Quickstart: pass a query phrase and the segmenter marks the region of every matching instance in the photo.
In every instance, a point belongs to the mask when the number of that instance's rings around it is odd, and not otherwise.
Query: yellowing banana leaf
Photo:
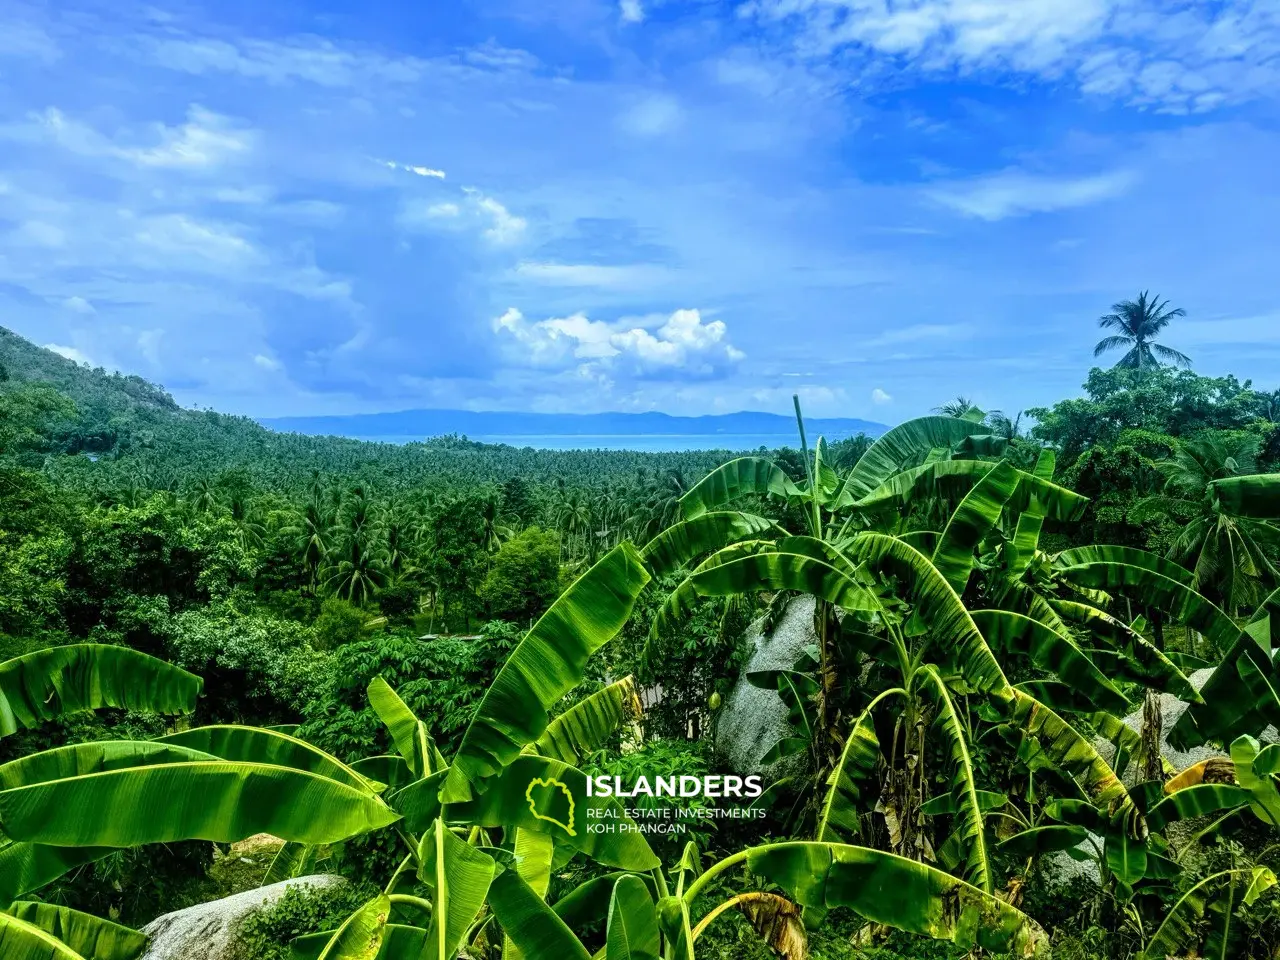
[[[574,705],[550,722],[535,744],[536,753],[573,765],[578,765],[588,756],[607,745],[619,727],[627,721],[639,719],[643,711],[633,678],[628,676],[607,686]]]
[[[519,876],[514,870],[506,869],[493,881],[489,894],[490,906],[506,934],[516,943],[527,960],[591,960],[589,953],[565,923]]]
[[[654,903],[644,882],[635,876],[623,876],[614,885],[609,909],[606,936],[606,960],[659,960],[661,947],[658,919]]]
[[[952,941],[962,947],[980,947],[1017,956],[1032,956],[1048,942],[1044,933],[1034,921],[1004,901],[946,873],[909,859],[862,847],[810,842],[787,842],[751,848],[745,855],[750,871],[781,886],[799,905],[821,909],[845,906],[869,920],[936,939]]]
[[[311,772],[368,792],[380,792],[382,784],[369,780],[336,758],[302,740],[287,734],[262,728],[232,725],[212,725],[200,727],[158,738],[155,743],[173,744],[208,754],[225,761],[267,764]]]
[[[1263,520],[1280,518],[1280,474],[1267,474],[1230,477],[1211,482],[1208,487],[1208,494],[1217,509],[1230,516]]]
[[[69,745],[29,755],[0,766],[0,789],[8,789],[106,771],[160,764],[218,760],[211,754],[181,745],[142,741],[103,741]]]
[[[587,658],[621,630],[649,576],[635,548],[626,542],[613,549],[567,589],[515,648],[493,681],[462,740],[441,792],[443,802],[464,801],[472,796],[479,782],[495,775],[515,759],[526,745],[537,740],[547,728],[549,710],[583,678]]]
[[[743,496],[754,495],[770,496],[783,499],[799,495],[801,491],[790,479],[781,468],[772,462],[758,457],[743,457],[728,462],[713,470],[680,498],[680,504],[685,520],[692,520]]]
[[[491,856],[455,837],[442,820],[437,820],[423,839],[420,849],[419,879],[430,887],[432,894],[431,923],[422,960],[454,960],[463,944],[467,931],[483,906],[495,874],[496,862]]]
[[[901,540],[883,534],[863,533],[851,543],[846,554],[852,562],[866,564],[871,569],[897,578],[915,612],[929,628],[930,651],[955,665],[959,673],[969,684],[999,700],[1009,700],[1012,689],[998,662],[959,596],[929,559]]]
[[[836,498],[837,505],[851,504],[869,495],[888,480],[894,474],[922,463],[932,450],[939,447],[949,448],[969,436],[982,433],[987,429],[980,424],[958,418],[930,416],[911,420],[895,427],[877,439],[858,461],[844,482]]]
[[[372,680],[366,690],[370,705],[391,734],[393,742],[416,778],[425,778],[433,772],[433,746],[425,726],[384,679],[380,675]]]
[[[8,912],[12,916],[42,930],[89,960],[136,960],[147,946],[147,936],[135,930],[76,910],[53,904],[21,901],[11,905]],[[6,960],[11,960],[10,954],[6,951],[0,953]],[[0,930],[0,947],[3,947],[3,930]]]
[[[0,956],[7,960],[90,960],[70,948],[42,929],[6,914],[0,913]]]
[[[368,960],[419,960],[426,943],[427,931],[420,927],[390,923],[383,926],[383,939],[376,955]],[[291,942],[289,960],[316,960],[332,938],[335,931],[325,931],[296,938]]]
[[[735,542],[759,537],[763,534],[785,535],[785,531],[769,519],[737,511],[718,511],[699,515],[695,518],[676,523],[651,540],[642,550],[642,556],[654,577],[660,577],[684,566],[697,557],[722,548]]]
[[[1069,636],[1026,616],[1001,610],[977,610],[970,614],[991,648],[1024,655],[1038,667],[1053,674],[1077,692],[1089,698],[1097,709],[1125,715],[1129,710],[1129,702]]]
[[[192,839],[233,843],[258,833],[269,833],[287,841],[322,844],[337,842],[387,826],[399,819],[377,796],[316,774],[270,765],[219,761],[169,764],[108,771],[0,791],[0,821],[13,839],[60,846],[125,847]],[[85,810],[102,811],[102,816],[85,817]]]
[[[110,707],[167,715],[191,713],[204,683],[198,676],[126,647],[92,644],[75,644],[42,650],[0,663],[0,737],[24,728],[32,728],[53,717]]]
[[[96,861],[117,851],[113,847],[59,847],[23,842],[15,842],[0,835],[0,903],[7,903],[27,893],[37,890],[79,866]]]
[[[335,932],[319,954],[318,960],[367,960],[378,955],[382,945],[391,908],[391,900],[385,895],[379,895],[351,914]]]

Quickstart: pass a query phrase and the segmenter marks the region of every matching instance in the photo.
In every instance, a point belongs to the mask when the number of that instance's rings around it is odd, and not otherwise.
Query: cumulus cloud
[[[1007,169],[998,173],[969,180],[936,184],[927,191],[930,198],[964,215],[992,221],[1035,213],[1048,212],[1087,205],[1114,198],[1123,194],[1136,182],[1135,173],[1124,169],[1084,177],[1058,177],[1034,175],[1015,169]]]
[[[501,340],[512,363],[562,371],[573,370],[583,374],[624,374],[643,378],[686,377],[711,377],[733,368],[745,355],[728,341],[727,325],[721,320],[704,321],[698,309],[680,309],[663,318],[639,323],[592,321],[583,313],[531,322],[516,308],[510,308],[493,322],[493,329]]]
[[[528,224],[524,218],[514,214],[501,202],[473,187],[463,187],[463,202],[443,201],[432,202],[417,198],[409,200],[402,209],[398,219],[402,227],[409,229],[432,228],[465,229],[469,227],[478,230],[485,240],[496,246],[508,246],[517,243],[524,237]]]
[[[85,364],[93,367],[93,363],[89,357],[81,351],[74,347],[53,343],[46,343],[44,348],[57,354],[78,364]]]
[[[874,404],[879,405],[890,403],[893,399],[891,395],[881,388],[877,387],[871,393],[871,399]]]

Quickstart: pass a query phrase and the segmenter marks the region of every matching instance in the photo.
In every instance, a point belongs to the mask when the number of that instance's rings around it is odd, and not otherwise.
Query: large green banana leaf
[[[1145,839],[1146,827],[1139,812],[1120,779],[1088,740],[1056,713],[1021,690],[1014,689],[1012,723],[1035,739],[1048,759],[1074,779],[1098,809],[1105,811],[1109,821],[1123,823],[1126,833],[1138,839]]]
[[[1129,710],[1129,702],[1070,637],[1026,616],[1001,610],[976,610],[970,614],[991,648],[1024,655],[1038,667],[1051,673],[1091,701],[1097,709],[1125,715]]]
[[[978,545],[998,524],[1002,511],[1018,487],[1020,473],[1007,462],[1001,461],[991,468],[973,487],[960,502],[950,517],[932,557],[933,564],[957,594],[963,594],[972,570]]]
[[[350,915],[334,933],[319,954],[319,960],[366,960],[379,954],[384,939],[386,926],[391,910],[391,901],[387,895],[381,893]]]
[[[902,540],[878,533],[863,533],[851,543],[845,554],[854,562],[865,563],[873,570],[896,577],[918,616],[929,626],[931,650],[954,665],[966,681],[974,687],[1000,700],[1007,700],[1012,694],[1012,689],[999,664],[960,598],[930,560]]]
[[[100,772],[152,765],[218,760],[211,754],[181,745],[142,741],[102,741],[70,745],[29,755],[0,766],[0,791]]]
[[[691,520],[743,496],[762,495],[785,499],[801,494],[800,490],[779,466],[770,461],[756,457],[743,457],[728,462],[713,470],[679,499],[685,520]]]
[[[514,841],[512,845],[515,858],[515,868],[531,889],[545,900],[548,892],[555,855],[555,839],[551,834],[524,829],[516,829]],[[502,960],[522,960],[522,955],[518,947],[508,937],[504,937]]]
[[[991,468],[991,463],[975,460],[941,460],[905,470],[894,474],[868,494],[850,505],[856,511],[869,512],[890,508],[900,508],[927,498],[937,498],[947,501],[959,501]]]
[[[560,596],[517,646],[494,679],[464,735],[441,792],[443,802],[464,801],[472,796],[475,783],[498,773],[546,730],[550,708],[583,679],[586,662],[592,653],[618,633],[630,615],[634,602],[650,578],[638,553],[630,543],[623,543],[609,552]]]
[[[400,754],[393,755],[376,755],[351,762],[351,769],[370,782],[384,784],[388,792],[397,790],[418,779]]]
[[[1193,573],[1171,560],[1138,548],[1118,545],[1087,545],[1066,550],[1054,555],[1054,567],[1061,568],[1108,563],[1135,566],[1161,575],[1191,588],[1195,582]]]
[[[422,778],[434,773],[433,756],[433,746],[425,726],[385,680],[380,676],[374,678],[367,687],[367,694],[370,705],[391,734],[393,742],[415,777]]]
[[[376,955],[365,960],[419,960],[425,947],[428,932],[424,928],[400,924],[388,923],[383,927],[383,939]],[[289,960],[317,960],[332,938],[335,931],[325,931],[296,938],[291,942]]]
[[[422,960],[454,960],[463,944],[467,931],[483,906],[496,871],[496,862],[490,855],[456,838],[442,820],[438,819],[423,839],[420,848],[419,879],[430,886],[432,907],[431,924]]]
[[[0,913],[0,956],[7,960],[93,960],[84,957],[42,929],[6,914]]]
[[[647,887],[641,879],[635,876],[623,876],[614,885],[608,915],[606,935],[606,960],[660,960],[661,942],[657,912]]]
[[[524,882],[515,870],[506,869],[494,880],[489,892],[489,904],[506,934],[518,946],[526,960],[591,960],[590,954],[565,923],[543,899]]]
[[[1139,960],[1164,960],[1168,957],[1184,955],[1189,948],[1194,948],[1201,942],[1201,921],[1204,916],[1210,889],[1221,883],[1224,887],[1221,896],[1229,901],[1225,908],[1215,911],[1220,925],[1210,936],[1206,952],[1198,955],[1216,960],[1232,960],[1240,954],[1230,952],[1237,934],[1230,928],[1238,921],[1234,915],[1237,899],[1250,906],[1265,891],[1276,884],[1276,876],[1266,866],[1223,871],[1210,875],[1187,890],[1175,903],[1148,942]]]
[[[1258,741],[1245,734],[1233,740],[1229,748],[1237,783],[1252,795],[1251,809],[1263,822],[1275,827],[1280,827],[1280,795],[1275,778],[1271,774],[1257,770],[1259,757],[1262,753]],[[1262,769],[1269,769],[1271,765],[1267,762]]]
[[[700,515],[693,519],[676,523],[651,540],[642,550],[642,555],[652,574],[657,577],[673,572],[697,557],[736,542],[759,537],[763,534],[785,535],[785,531],[772,521],[755,515],[733,511],[720,511]]]
[[[778,884],[801,906],[825,909],[845,906],[871,921],[967,947],[979,946],[997,952],[1009,952],[1017,956],[1032,956],[1047,942],[1043,930],[1030,918],[998,898],[944,872],[906,858],[862,847],[810,842],[787,842],[751,848],[745,855],[751,872]]]
[[[1037,551],[1044,520],[1049,511],[1047,505],[1042,503],[1038,497],[1033,495],[1018,517],[1013,542],[1007,546],[1008,569],[1010,576],[1017,578],[1024,573]],[[1056,453],[1049,448],[1040,451],[1031,475],[1045,481],[1051,481],[1056,464]]]
[[[363,791],[378,792],[383,784],[371,781],[334,757],[304,741],[283,733],[262,728],[231,725],[213,725],[188,730],[159,738],[154,742],[181,746],[205,753],[226,761],[268,764],[306,771],[341,782]]]
[[[265,886],[307,875],[314,870],[320,850],[316,845],[287,842],[279,849],[266,870],[260,885]]]
[[[1122,655],[1118,657],[1116,679],[1139,683],[1157,690],[1171,693],[1183,700],[1193,703],[1201,703],[1201,697],[1187,677],[1172,660],[1139,633],[1118,619],[1090,605],[1073,601],[1053,599],[1049,602],[1053,609],[1065,619],[1079,625],[1117,650]]]
[[[1215,507],[1223,513],[1231,516],[1263,520],[1280,518],[1280,474],[1266,474],[1231,477],[1211,482],[1208,487],[1208,493]]]
[[[53,717],[111,707],[167,715],[178,715],[193,712],[204,681],[189,672],[126,647],[92,644],[78,644],[45,649],[0,663],[0,737],[24,728],[32,728]]]
[[[867,807],[870,797],[868,786],[874,787],[874,777],[880,753],[880,745],[875,732],[873,711],[880,699],[891,694],[904,694],[903,690],[894,690],[878,696],[858,717],[848,734],[839,761],[827,778],[827,793],[818,818],[816,840],[824,842],[849,843],[859,835],[859,814]]]
[[[37,890],[79,866],[96,861],[117,851],[113,847],[60,847],[24,842],[15,842],[0,835],[0,903],[7,903],[27,893]]]
[[[762,552],[776,552],[777,547],[774,541],[764,540],[751,540],[735,544],[718,551],[705,559],[666,597],[654,618],[652,626],[646,641],[646,656],[655,638],[674,634],[682,621],[693,612],[699,596],[693,580],[694,575],[739,558]]]
[[[60,846],[121,847],[193,839],[233,843],[258,833],[269,833],[287,841],[321,844],[337,842],[390,825],[400,818],[373,794],[309,772],[261,764],[219,761],[175,763],[100,772],[0,791],[0,823],[13,839]],[[101,811],[101,816],[84,816],[85,810]]]
[[[1201,816],[1246,805],[1252,801],[1253,795],[1247,790],[1230,784],[1200,783],[1171,792],[1147,811],[1146,817],[1149,828],[1155,831],[1162,831],[1169,823]]]
[[[701,596],[732,596],[767,590],[794,590],[813,595],[843,609],[868,611],[876,608],[876,600],[867,588],[855,580],[833,556],[832,562],[801,553],[775,551],[743,556],[692,574],[689,579],[694,591]]]
[[[1000,852],[1020,858],[1028,858],[1066,850],[1072,859],[1081,860],[1089,858],[1088,854],[1075,849],[1087,841],[1090,832],[1081,826],[1066,824],[1051,824],[1026,829],[999,842],[997,848]]]
[[[937,706],[939,723],[950,747],[951,758],[955,766],[950,794],[955,812],[955,824],[953,834],[962,852],[962,859],[965,866],[964,879],[988,894],[992,891],[992,872],[987,847],[983,813],[974,776],[974,768],[964,724],[940,675],[931,667],[927,667],[927,677],[931,680]]]
[[[983,433],[987,428],[971,421],[943,416],[931,416],[911,420],[895,427],[877,439],[858,461],[845,480],[836,498],[838,507],[851,504],[869,495],[895,473],[922,463],[927,455],[936,448],[949,448],[969,436]]]
[[[606,922],[614,884],[622,877],[635,875],[619,871],[593,877],[575,887],[555,902],[552,909],[572,930],[579,931]],[[648,875],[640,877],[652,894],[653,878]]]
[[[643,709],[632,677],[628,676],[605,687],[576,704],[550,722],[535,744],[537,753],[575,766],[579,765],[584,759],[607,745],[619,727],[629,720],[639,719]]]
[[[21,901],[11,905],[8,912],[14,917],[46,932],[88,960],[134,960],[141,955],[147,945],[147,937],[138,931],[67,907],[44,903]],[[11,955],[3,950],[0,954],[7,960],[12,960]],[[0,947],[3,947],[3,932],[0,930]]]

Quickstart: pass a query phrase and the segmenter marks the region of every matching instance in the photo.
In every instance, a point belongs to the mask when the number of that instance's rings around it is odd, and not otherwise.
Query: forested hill
[[[639,473],[696,477],[731,456],[727,451],[654,452],[538,450],[472,442],[455,435],[402,445],[274,432],[249,418],[181,408],[165,390],[143,379],[79,365],[0,327],[0,374],[9,397],[7,409],[0,413],[0,444],[9,453],[26,442],[25,458],[31,465],[42,464],[47,472],[79,475],[80,483],[101,489],[131,482],[146,488],[181,488],[195,478],[241,472],[254,488],[297,492],[316,476],[338,476],[385,491],[422,486],[440,487],[501,481],[516,476],[541,484],[633,483]],[[82,455],[47,459],[49,453]]]

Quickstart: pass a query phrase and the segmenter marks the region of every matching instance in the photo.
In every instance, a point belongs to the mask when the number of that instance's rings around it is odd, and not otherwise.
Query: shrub
[[[335,928],[372,896],[373,890],[344,885],[325,889],[318,889],[296,886],[288,888],[280,899],[268,908],[248,916],[239,929],[238,960],[288,960],[290,954],[289,943],[298,936]]]

